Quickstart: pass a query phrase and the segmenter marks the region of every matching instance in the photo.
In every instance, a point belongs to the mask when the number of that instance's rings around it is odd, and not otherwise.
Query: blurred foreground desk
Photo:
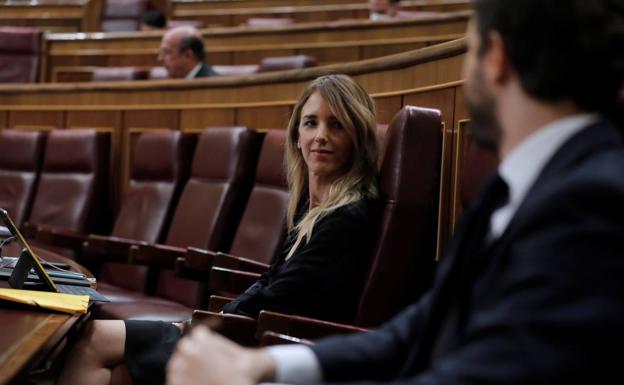
[[[14,306],[6,302],[0,302],[0,385],[28,383],[27,379],[32,373],[48,369],[60,358],[67,341],[67,336],[78,329],[90,314],[68,314],[48,312],[44,310],[17,305]],[[73,269],[91,274],[76,263],[58,255],[40,249],[34,251],[49,261],[69,263]],[[8,288],[8,283],[0,280],[0,286]]]

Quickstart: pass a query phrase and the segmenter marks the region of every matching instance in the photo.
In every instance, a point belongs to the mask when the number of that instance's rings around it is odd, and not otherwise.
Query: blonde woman
[[[347,322],[354,314],[354,297],[358,294],[370,254],[376,221],[378,140],[373,102],[363,88],[346,75],[328,75],[316,79],[304,91],[296,105],[288,126],[285,161],[291,195],[287,216],[289,236],[281,255],[268,272],[236,299],[224,307],[224,312],[255,317],[263,309]],[[148,321],[94,321],[88,326],[84,336],[75,346],[59,379],[59,384],[163,384],[165,366],[181,334],[177,326],[169,323]]]

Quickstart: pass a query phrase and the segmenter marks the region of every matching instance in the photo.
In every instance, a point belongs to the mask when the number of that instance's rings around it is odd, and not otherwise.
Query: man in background
[[[475,17],[468,29],[468,50],[464,64],[465,94],[471,117],[472,140],[497,148],[502,161],[496,174],[464,216],[441,260],[433,287],[422,299],[374,331],[323,339],[310,346],[287,345],[261,349],[244,349],[201,326],[180,342],[168,368],[168,385],[249,385],[264,381],[303,384],[326,382],[348,384],[477,385],[624,384],[620,351],[624,343],[624,152],[621,128],[612,124],[624,78],[624,2],[620,0],[474,0]]]
[[[167,31],[162,38],[158,59],[165,67],[170,78],[179,79],[191,79],[218,75],[210,66],[205,63],[206,53],[201,34],[196,28],[188,26],[181,26]]]
[[[399,10],[400,0],[369,0],[369,18],[372,20],[380,20],[391,19],[397,17]]]

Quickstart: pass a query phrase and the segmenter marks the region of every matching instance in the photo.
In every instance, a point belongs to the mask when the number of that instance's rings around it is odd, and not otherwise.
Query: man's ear
[[[488,42],[487,43],[487,50],[483,54],[482,61],[484,74],[488,81],[492,84],[500,85],[504,84],[508,81],[512,71],[505,44],[499,32],[495,31],[490,31],[487,35]]]

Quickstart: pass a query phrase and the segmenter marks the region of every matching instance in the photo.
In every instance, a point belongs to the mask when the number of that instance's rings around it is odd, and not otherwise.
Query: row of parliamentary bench
[[[285,132],[281,130],[256,131],[241,127],[207,129],[197,136],[176,131],[143,133],[137,140],[133,152],[130,177],[110,232],[98,228],[99,235],[86,235],[106,221],[101,209],[108,207],[101,186],[107,179],[107,134],[90,130],[59,130],[46,133],[3,129],[0,134],[0,201],[37,245],[71,256],[92,270],[98,278],[98,289],[113,301],[95,309],[94,316],[100,318],[181,320],[189,318],[195,309],[218,310],[219,300],[209,303],[210,294],[233,296],[245,289],[265,270],[279,251],[283,241],[288,192],[282,169]],[[372,326],[383,322],[425,290],[431,278],[436,254],[442,144],[441,116],[438,111],[406,106],[397,114],[388,127],[380,126],[383,154],[380,160],[380,179],[382,210],[376,244],[353,321],[359,326]],[[472,192],[497,165],[493,161],[463,168],[468,182],[461,188]]]
[[[60,32],[107,32],[136,31],[140,29],[142,18],[146,11],[157,10],[167,17],[167,28],[179,25],[192,25],[199,28],[205,27],[246,25],[250,26],[273,25],[282,25],[306,22],[324,22],[342,19],[367,19],[369,15],[368,2],[355,0],[333,2],[299,5],[284,1],[279,4],[265,5],[239,1],[231,2],[234,6],[215,8],[216,2],[197,1],[187,2],[172,2],[164,0],[42,0],[35,2],[18,2],[7,0],[0,0],[0,25],[11,26],[34,27],[47,31]],[[468,0],[408,0],[403,2],[398,18],[420,17],[430,12],[445,12],[470,9],[471,5]]]

